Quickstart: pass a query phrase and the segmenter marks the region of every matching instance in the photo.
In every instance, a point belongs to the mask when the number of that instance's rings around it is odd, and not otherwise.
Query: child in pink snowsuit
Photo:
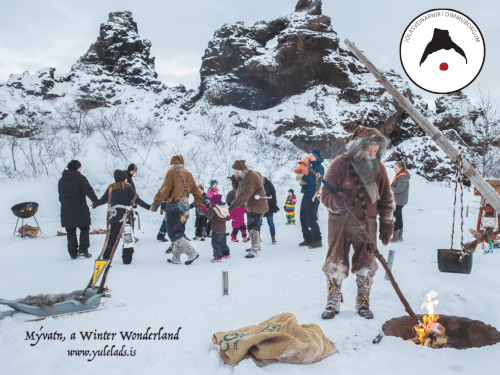
[[[238,242],[237,236],[239,229],[241,231],[243,242],[247,242],[249,240],[247,237],[245,221],[245,214],[247,211],[244,206],[240,206],[234,210],[231,217],[232,219],[232,224],[233,230],[231,234],[231,240],[234,242]]]

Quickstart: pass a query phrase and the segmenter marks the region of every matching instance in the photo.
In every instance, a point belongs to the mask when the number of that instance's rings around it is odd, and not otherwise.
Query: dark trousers
[[[110,235],[108,241],[103,257],[106,260],[110,258],[111,252],[114,245],[116,241],[120,241],[120,238],[118,236],[122,225],[119,221],[118,223],[111,223]],[[122,253],[122,259],[124,264],[130,264],[132,261],[132,256],[134,252],[133,246],[128,248],[123,248]]]
[[[300,212],[300,221],[304,240],[308,243],[316,242],[322,240],[320,228],[318,222],[318,217],[319,199],[311,200],[314,198],[311,196],[303,196],[301,203]]]
[[[226,233],[217,233],[213,232],[212,235],[212,242],[213,252],[214,258],[218,259],[222,257],[222,255],[228,255],[230,254],[230,250],[228,246],[227,245],[226,237]]]
[[[159,231],[157,235],[157,239],[159,239],[164,238],[167,232],[166,215],[165,213],[165,217],[163,219],[162,224]]]
[[[402,205],[396,205],[396,208],[393,214],[395,218],[394,230],[401,230],[403,229],[403,225],[402,210],[404,206]]]
[[[196,216],[195,225],[195,236],[200,237],[205,237],[206,235],[208,219],[205,215],[198,215]]]
[[[255,213],[247,212],[247,228],[249,232],[253,230],[256,230],[260,232],[260,228],[261,228],[263,214],[259,214]]]
[[[79,253],[87,253],[90,245],[90,241],[89,237],[90,227],[86,226],[87,227],[79,227],[80,231],[80,243],[78,244],[76,232],[76,228],[66,228],[68,245],[68,251],[71,256],[75,256]]]

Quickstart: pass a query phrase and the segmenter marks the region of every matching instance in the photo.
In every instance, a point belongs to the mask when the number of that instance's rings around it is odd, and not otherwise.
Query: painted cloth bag
[[[272,363],[279,362],[295,364],[312,364],[338,352],[335,346],[324,334],[320,327],[314,324],[299,325],[293,313],[284,313],[273,317],[257,325],[244,327],[239,329],[225,332],[218,332],[213,335],[212,342],[220,347],[220,354],[225,363],[233,365],[244,359],[251,358],[257,366],[265,366]]]

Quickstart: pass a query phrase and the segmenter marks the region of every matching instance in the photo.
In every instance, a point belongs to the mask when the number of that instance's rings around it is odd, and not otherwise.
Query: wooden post
[[[228,295],[228,271],[222,271],[222,283],[223,295]]]
[[[466,217],[468,217],[469,209],[469,205],[467,205],[466,213]]]
[[[393,250],[389,250],[388,260],[387,262],[390,270],[392,271],[393,260],[394,258],[395,251]],[[388,275],[386,271],[385,278],[386,280],[390,280]]]
[[[399,92],[396,88],[363,54],[356,46],[347,39],[344,42],[352,53],[356,56],[377,79],[380,84],[391,94],[396,101],[408,114],[415,122],[419,126],[429,135],[453,162],[458,161],[459,152],[455,148],[441,132],[424,116],[413,105],[410,101]],[[481,177],[481,176],[466,159],[463,159],[462,173],[470,180],[481,194],[495,210],[498,213],[500,213],[500,197],[489,183]]]

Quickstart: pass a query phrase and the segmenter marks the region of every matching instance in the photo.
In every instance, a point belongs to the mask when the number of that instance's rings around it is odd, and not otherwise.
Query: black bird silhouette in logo
[[[432,40],[428,43],[422,56],[419,67],[424,62],[429,55],[442,49],[448,50],[453,49],[458,53],[464,57],[467,64],[467,58],[464,51],[458,45],[454,43],[449,35],[449,31],[435,28]]]

